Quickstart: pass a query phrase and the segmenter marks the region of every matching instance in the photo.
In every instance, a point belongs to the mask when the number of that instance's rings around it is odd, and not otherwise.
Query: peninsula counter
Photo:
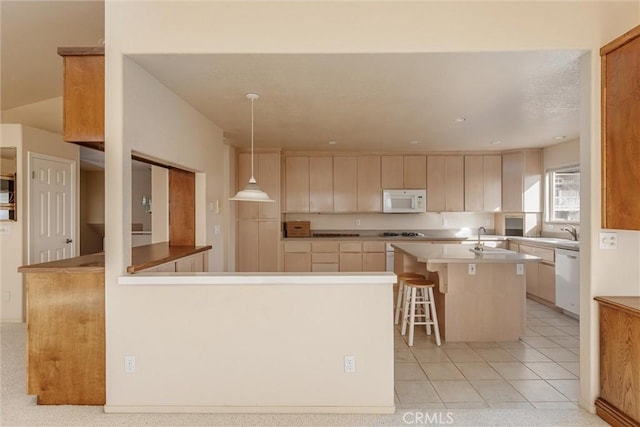
[[[539,257],[503,250],[488,248],[486,253],[479,255],[473,252],[468,245],[446,244],[408,243],[394,245],[394,273],[409,272],[425,273],[437,284],[434,292],[441,335],[446,342],[489,342],[518,340],[524,333],[525,327],[526,288],[525,281],[527,264],[541,262]]]

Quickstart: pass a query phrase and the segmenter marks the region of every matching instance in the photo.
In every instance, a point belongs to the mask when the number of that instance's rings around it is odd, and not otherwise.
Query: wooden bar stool
[[[424,280],[425,276],[421,274],[417,273],[408,273],[401,273],[397,275],[398,279],[398,292],[396,305],[395,312],[395,325],[399,324],[400,314],[403,310],[404,306],[404,300],[408,296],[404,295],[405,282],[410,279],[419,279]]]
[[[434,284],[431,280],[417,279],[407,279],[404,285],[407,296],[404,300],[403,314],[402,335],[406,334],[407,323],[409,327],[409,346],[413,346],[414,334],[415,325],[425,325],[427,335],[431,335],[431,325],[435,330],[436,343],[439,347],[441,343],[435,303],[433,291]],[[424,314],[416,314],[416,305],[424,307]],[[416,318],[425,319],[417,322]],[[422,295],[417,295],[420,289]]]

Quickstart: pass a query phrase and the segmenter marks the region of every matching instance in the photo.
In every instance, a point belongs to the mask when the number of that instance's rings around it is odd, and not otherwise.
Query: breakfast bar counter
[[[397,275],[402,272],[415,272],[427,275],[436,285],[434,294],[440,327],[440,333],[446,342],[489,342],[518,340],[524,333],[525,327],[526,288],[525,284],[526,270],[528,264],[540,262],[540,258],[530,255],[492,248],[487,248],[480,254],[474,253],[469,245],[444,244],[405,243],[407,244],[394,244],[394,271]]]

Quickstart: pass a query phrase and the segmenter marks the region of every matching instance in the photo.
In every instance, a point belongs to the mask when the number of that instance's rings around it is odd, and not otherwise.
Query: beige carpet
[[[597,426],[606,425],[602,420],[582,410],[577,409],[430,409],[422,408],[400,409],[393,415],[362,415],[222,414],[104,414],[102,407],[72,406],[36,406],[35,397],[26,395],[25,341],[26,331],[25,324],[1,324],[1,369],[0,384],[1,390],[0,425],[5,426],[374,426],[437,425],[438,421],[445,425],[476,426]]]

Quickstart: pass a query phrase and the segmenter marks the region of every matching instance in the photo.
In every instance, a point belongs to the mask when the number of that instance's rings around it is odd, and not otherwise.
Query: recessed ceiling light
[[[455,118],[454,122],[459,123],[461,123],[467,120],[466,119],[465,117],[458,117],[456,118]]]
[[[501,141],[497,140],[494,140],[488,143],[491,145],[496,145],[501,144]]]
[[[419,141],[415,140],[411,141],[410,140],[409,144],[414,145],[420,144],[419,143]]]
[[[557,140],[561,140],[566,139],[566,136],[564,135],[558,135],[560,136],[555,136],[554,139]]]
[[[335,141],[329,141],[328,144],[331,145],[335,145],[338,143]]]

